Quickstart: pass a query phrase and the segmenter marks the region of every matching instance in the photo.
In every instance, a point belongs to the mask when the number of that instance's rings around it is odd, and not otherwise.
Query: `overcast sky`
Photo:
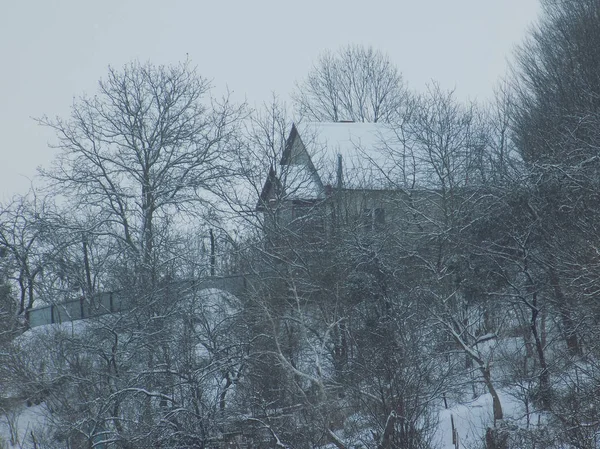
[[[335,50],[347,44],[371,45],[387,54],[403,74],[410,87],[419,91],[433,79],[446,88],[455,88],[459,98],[489,99],[498,80],[505,72],[514,46],[520,43],[527,29],[536,19],[539,8],[536,0],[307,0],[295,2],[280,0],[170,0],[21,0],[3,1],[0,17],[0,54],[2,63],[0,73],[0,202],[27,190],[38,166],[48,166],[55,153],[47,145],[54,137],[50,131],[37,125],[30,117],[67,115],[74,98],[84,93],[94,94],[99,79],[105,76],[108,65],[119,67],[134,59],[156,63],[175,63],[189,57],[202,75],[212,80],[216,92],[230,88],[238,99],[246,98],[252,106],[269,100],[272,91],[287,100],[297,81],[305,76],[320,53],[326,49]]]

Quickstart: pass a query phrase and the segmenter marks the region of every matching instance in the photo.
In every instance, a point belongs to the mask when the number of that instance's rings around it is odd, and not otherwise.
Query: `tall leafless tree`
[[[198,211],[197,206],[210,204],[219,183],[225,182],[230,173],[231,147],[243,108],[232,105],[227,97],[221,101],[209,98],[210,85],[187,61],[174,66],[158,66],[134,62],[119,70],[110,67],[107,79],[100,81],[98,94],[92,97],[83,97],[74,102],[69,119],[43,117],[39,122],[55,130],[58,138],[56,146],[60,151],[54,168],[41,172],[77,209],[91,211],[104,226],[104,231],[112,236],[129,256],[129,262],[138,273],[145,273],[150,284],[157,279],[159,252],[168,250],[167,237],[174,224],[173,214],[185,215]]]
[[[386,55],[372,48],[355,45],[345,47],[334,53],[329,51],[322,54],[305,80],[297,84],[294,100],[296,108],[300,116],[310,121],[326,121],[389,122],[395,120],[400,113],[407,96],[407,91],[400,73]]]
[[[573,353],[581,353],[581,346],[577,312],[582,305],[593,307],[590,294],[596,284],[588,274],[596,271],[598,263],[593,250],[600,245],[594,235],[599,214],[598,203],[600,160],[597,155],[600,121],[600,5],[596,0],[564,1],[543,1],[541,20],[518,50],[513,79],[515,98],[513,110],[513,131],[517,147],[532,175],[530,181],[536,185],[535,211],[542,225],[540,231],[543,236],[545,260],[553,300],[562,317],[566,344]]]
[[[5,205],[0,213],[0,249],[5,256],[4,273],[13,284],[18,297],[18,315],[24,316],[25,312],[32,308],[39,292],[37,282],[42,275],[48,251],[43,248],[43,243],[50,230],[49,219],[52,214],[52,208],[49,202],[34,195],[14,198],[10,203]]]
[[[183,273],[197,273],[192,248],[185,247],[192,217],[200,221],[218,198],[234,173],[238,132],[245,106],[235,106],[228,101],[210,98],[210,85],[187,61],[171,67],[134,62],[119,70],[111,68],[106,79],[100,82],[97,96],[76,99],[68,119],[43,117],[39,122],[57,131],[59,155],[53,168],[41,172],[50,187],[49,191],[70,207],[58,221],[43,243],[58,250],[46,258],[46,288],[58,286],[77,287],[77,296],[95,294],[99,286],[118,290],[132,310],[118,316],[108,316],[70,331],[60,328],[16,344],[46,345],[46,366],[53,366],[53,373],[37,365],[29,350],[11,352],[10,366],[20,366],[29,383],[22,390],[25,396],[38,392],[53,407],[49,417],[54,429],[75,444],[91,445],[100,440],[122,447],[153,447],[163,445],[203,445],[214,436],[216,421],[226,414],[238,369],[229,363],[239,355],[236,337],[240,333],[229,330],[235,310],[225,316],[216,309],[228,302],[217,300],[172,282]],[[223,389],[220,381],[230,382]]]

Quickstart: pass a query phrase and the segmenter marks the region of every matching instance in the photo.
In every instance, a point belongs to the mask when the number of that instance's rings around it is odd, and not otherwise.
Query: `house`
[[[301,228],[313,232],[330,232],[340,225],[360,227],[366,231],[376,231],[393,225],[397,227],[421,227],[423,223],[448,222],[447,210],[461,209],[459,202],[464,201],[472,190],[482,186],[486,164],[481,155],[481,145],[459,139],[451,141],[436,135],[428,136],[428,140],[406,133],[403,129],[380,123],[328,122],[294,124],[285,145],[279,167],[272,167],[262,190],[256,209],[265,215],[265,228],[286,227],[296,230]]]
[[[256,209],[264,213],[266,230],[276,226],[296,229],[303,228],[312,232],[329,232],[341,223],[360,227],[366,231],[376,231],[384,228],[390,214],[390,202],[396,203],[407,196],[406,192],[418,182],[424,180],[422,162],[407,152],[406,147],[390,125],[377,123],[331,122],[294,124],[285,145],[280,163],[277,168],[272,167],[263,188]]]

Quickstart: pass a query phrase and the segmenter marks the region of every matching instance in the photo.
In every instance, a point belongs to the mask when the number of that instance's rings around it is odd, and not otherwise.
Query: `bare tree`
[[[255,209],[257,205],[257,198],[261,198],[261,192],[264,186],[265,179],[280,176],[277,172],[281,155],[292,123],[289,117],[286,104],[274,94],[270,101],[257,108],[248,115],[243,132],[243,144],[236,155],[239,179],[235,189],[228,194],[229,204],[239,217],[242,216],[247,220],[252,217],[249,224],[253,227],[259,223],[251,220],[255,217]]]
[[[2,329],[0,332],[0,348],[2,348],[4,344],[14,337],[14,331],[17,327],[17,305],[12,293],[7,273],[8,255],[6,249],[0,249],[0,268],[2,273],[0,276],[0,325]]]
[[[412,175],[417,187],[440,188],[442,192],[450,192],[463,187],[480,186],[486,178],[490,170],[485,157],[487,138],[478,106],[474,103],[464,104],[456,99],[453,91],[444,91],[436,82],[428,86],[427,92],[418,97],[409,122],[409,139],[412,144]]]
[[[4,264],[5,273],[16,288],[18,296],[18,315],[24,316],[25,312],[33,307],[36,296],[39,292],[37,282],[42,275],[44,264],[44,260],[47,254],[43,247],[43,241],[49,231],[48,220],[53,208],[48,200],[39,198],[33,194],[32,195],[15,198],[11,203],[6,205],[0,213],[0,250],[5,255]]]
[[[229,173],[230,149],[243,108],[234,106],[227,100],[206,99],[211,86],[187,61],[175,66],[157,66],[135,62],[119,70],[110,68],[107,79],[99,82],[99,93],[93,97],[82,97],[73,104],[70,119],[39,119],[40,123],[55,129],[58,139],[56,146],[60,151],[54,168],[41,172],[79,210],[88,209],[104,227],[103,231],[113,237],[127,254],[135,272],[146,272],[147,281],[154,282],[159,271],[161,251],[168,251],[167,235],[174,225],[173,214],[183,215],[198,212],[197,205],[209,205],[218,184],[225,181]]]
[[[165,445],[204,447],[216,432],[216,422],[224,424],[239,369],[238,332],[232,330],[235,310],[226,316],[216,309],[228,301],[215,300],[213,304],[193,288],[172,282],[184,274],[197,272],[188,237],[192,217],[199,221],[211,211],[235,171],[239,128],[245,107],[209,97],[210,86],[188,62],[169,67],[133,62],[121,70],[109,69],[108,77],[99,83],[98,95],[76,99],[68,119],[44,117],[38,121],[57,132],[59,155],[53,168],[42,172],[51,192],[70,208],[54,221],[42,244],[54,251],[44,256],[43,290],[92,298],[99,288],[117,289],[132,310],[66,329],[66,325],[50,331],[50,335],[32,335],[20,343],[28,348],[10,352],[12,372],[22,372],[24,396],[35,396],[49,405],[50,428],[74,445],[93,446],[101,441],[120,447],[153,447]],[[36,361],[29,344],[47,347],[44,364]]]
[[[600,104],[600,77],[598,69],[600,65],[600,6],[596,0],[543,0],[542,4],[542,14],[538,25],[533,28],[516,54],[516,62],[513,72],[513,86],[516,94],[514,106],[514,131],[518,147],[525,160],[539,164],[560,162],[570,165],[586,161],[595,154],[598,131],[597,121]]]
[[[311,121],[324,121],[389,122],[394,120],[400,113],[407,96],[407,92],[401,75],[386,55],[370,47],[366,48],[356,45],[343,48],[336,53],[326,52],[322,54],[305,80],[297,84],[297,88],[294,98],[296,108],[300,116]]]
[[[592,291],[597,291],[597,284],[589,274],[597,271],[598,261],[593,249],[600,245],[594,235],[599,214],[598,201],[600,162],[597,155],[600,105],[600,50],[600,4],[594,0],[572,1],[542,1],[542,18],[518,51],[513,77],[515,99],[513,109],[513,133],[518,150],[527,164],[531,182],[535,187],[534,210],[540,223],[541,243],[553,301],[560,313],[564,328],[565,342],[572,353],[579,354],[582,350],[579,320],[585,315],[576,316],[583,306],[595,309]]]

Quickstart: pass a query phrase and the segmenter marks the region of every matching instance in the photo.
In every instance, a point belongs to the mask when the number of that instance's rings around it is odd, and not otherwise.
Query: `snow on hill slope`
[[[0,448],[15,449],[34,447],[36,443],[43,439],[44,430],[46,421],[45,414],[44,405],[41,404],[28,407],[24,404],[16,404],[8,410],[0,410]]]

